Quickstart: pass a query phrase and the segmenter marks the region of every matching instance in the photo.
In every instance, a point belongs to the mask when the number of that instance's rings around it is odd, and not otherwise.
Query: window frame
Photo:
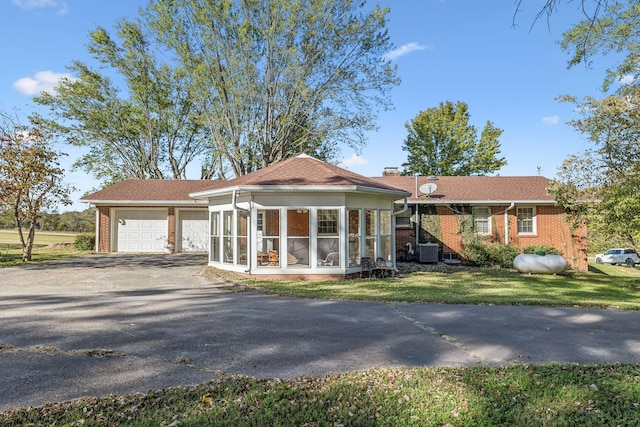
[[[536,206],[518,206],[516,209],[516,222],[517,234],[526,236],[537,235]],[[521,225],[526,221],[531,221],[531,231],[521,231]],[[523,219],[521,217],[521,210],[526,209],[531,209],[531,218],[527,218]]]
[[[472,208],[472,215],[474,223],[474,230],[477,235],[488,236],[492,235],[492,212],[490,206],[476,206]],[[487,231],[480,232],[478,226],[479,218],[484,223],[486,220],[486,225]],[[486,213],[486,217],[479,216],[476,212],[482,210]]]

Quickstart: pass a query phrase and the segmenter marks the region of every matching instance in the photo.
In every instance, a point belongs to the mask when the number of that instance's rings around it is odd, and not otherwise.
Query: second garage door
[[[127,209],[121,209],[115,211],[116,241],[116,252],[139,252],[150,253],[163,252],[167,244],[168,225],[167,218],[167,211],[162,209],[131,210]]]
[[[208,251],[209,243],[209,215],[207,210],[183,210],[179,212],[179,224],[181,235],[181,245],[179,249],[183,252],[204,252]]]

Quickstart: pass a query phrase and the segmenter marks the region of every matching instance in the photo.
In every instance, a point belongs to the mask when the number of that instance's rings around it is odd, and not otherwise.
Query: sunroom
[[[382,258],[389,268],[395,267],[395,216],[400,210],[394,202],[410,195],[406,192],[305,155],[301,155],[230,181],[226,187],[190,194],[195,198],[208,200],[210,220],[210,236],[209,265],[222,269],[255,275],[282,275],[302,277],[319,276],[343,277],[360,272],[361,259],[366,256],[372,260]]]

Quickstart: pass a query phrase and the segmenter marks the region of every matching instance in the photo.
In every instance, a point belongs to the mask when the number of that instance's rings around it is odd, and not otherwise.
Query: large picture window
[[[517,207],[517,224],[518,234],[536,234],[535,211],[534,207]]]

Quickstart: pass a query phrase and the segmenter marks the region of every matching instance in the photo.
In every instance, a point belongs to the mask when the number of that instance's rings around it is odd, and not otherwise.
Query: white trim
[[[147,207],[151,206],[158,207],[175,207],[204,206],[208,206],[208,202],[201,200],[185,200],[181,201],[169,200],[102,200],[80,199],[80,202],[90,204],[96,206],[107,206],[130,207]]]

